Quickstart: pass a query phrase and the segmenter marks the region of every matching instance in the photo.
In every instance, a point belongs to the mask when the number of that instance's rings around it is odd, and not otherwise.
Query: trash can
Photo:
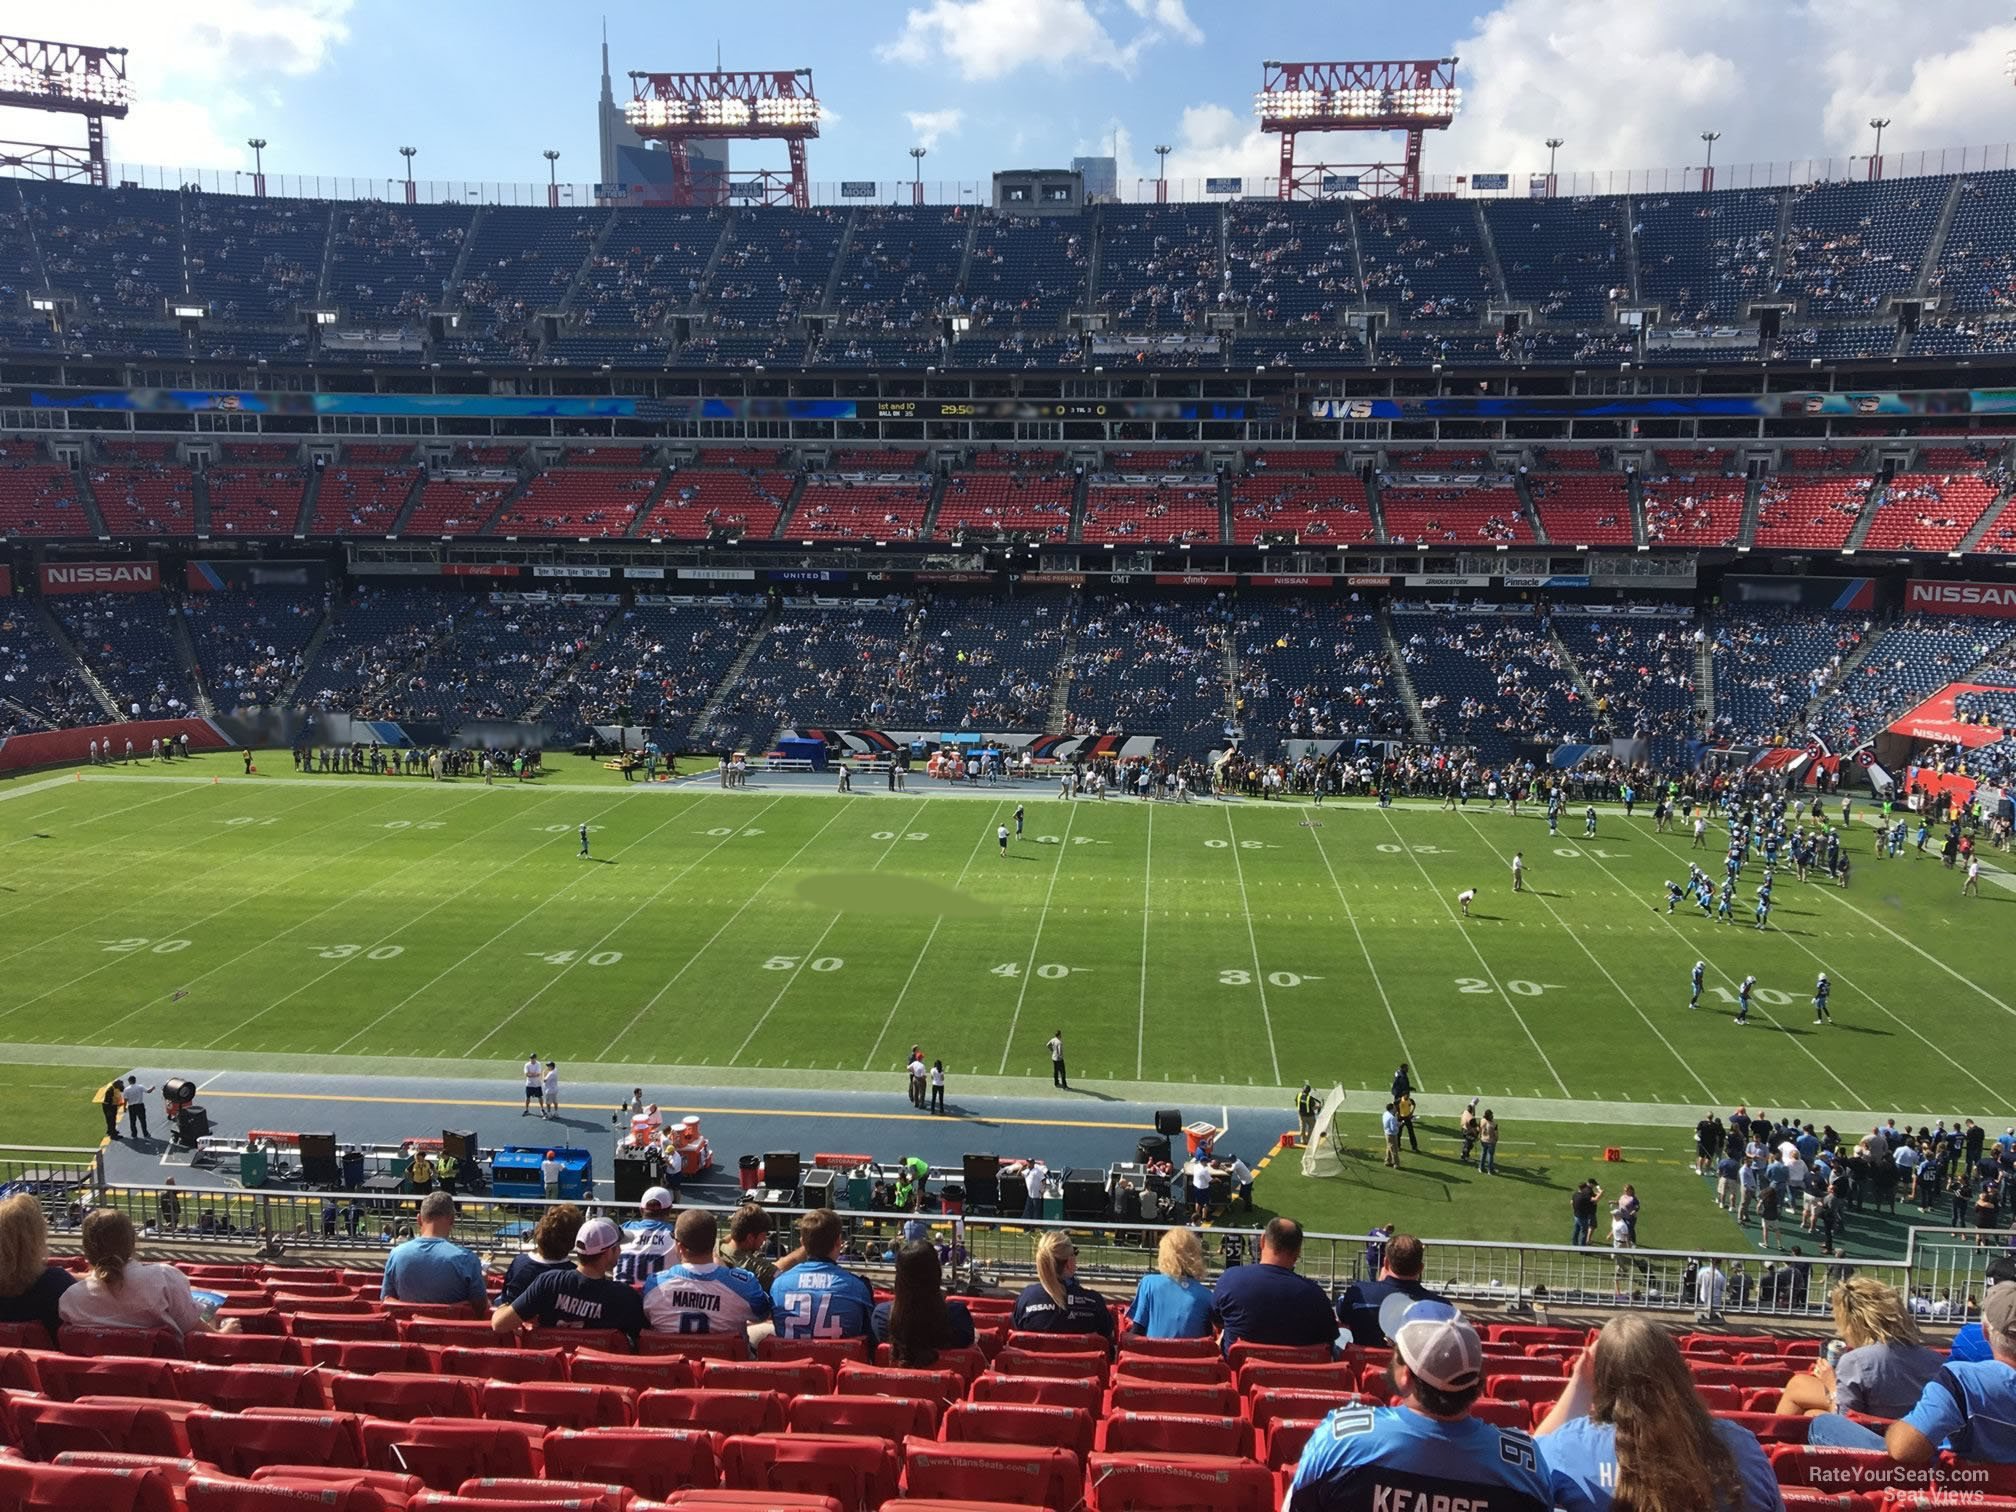
[[[847,1207],[851,1212],[869,1212],[873,1200],[874,1176],[865,1170],[847,1176]]]
[[[341,1185],[345,1191],[354,1191],[361,1187],[365,1178],[365,1157],[362,1149],[348,1149],[343,1153],[341,1161]]]
[[[1171,1157],[1171,1143],[1168,1135],[1156,1134],[1142,1137],[1137,1141],[1137,1163],[1144,1165],[1156,1162],[1168,1162]]]
[[[950,1216],[962,1216],[965,1210],[965,1187],[957,1183],[948,1183],[940,1191],[940,1206],[943,1213]]]
[[[262,1148],[249,1148],[240,1155],[240,1184],[246,1188],[263,1187],[267,1181],[269,1164],[268,1152]]]
[[[761,1183],[761,1161],[759,1155],[745,1154],[738,1157],[738,1171],[739,1189],[746,1192],[757,1189]]]

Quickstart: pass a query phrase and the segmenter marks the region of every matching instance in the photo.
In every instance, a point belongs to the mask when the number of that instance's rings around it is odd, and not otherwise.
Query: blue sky
[[[908,178],[910,145],[927,144],[926,178],[972,182],[1003,166],[1047,166],[1119,145],[1122,177],[1153,177],[1153,142],[1172,143],[1171,177],[1268,173],[1274,147],[1251,128],[1261,59],[1463,55],[1467,108],[1455,131],[1429,145],[1431,174],[1542,168],[1546,135],[1566,136],[1562,168],[1680,166],[1698,161],[1698,131],[1719,128],[1718,164],[1867,151],[1869,115],[1889,117],[1892,150],[2008,141],[2013,95],[2002,65],[2016,38],[2006,7],[1983,0],[1943,0],[1934,8],[1888,0],[1673,0],[1654,6],[1591,0],[1502,0],[1496,5],[1425,0],[1406,6],[1242,0],[939,0],[886,3],[675,3],[608,5],[613,72],[686,68],[743,67],[809,67],[834,117],[810,153],[815,180]],[[245,137],[265,136],[267,171],[383,180],[400,173],[399,144],[417,145],[421,176],[476,181],[544,179],[543,148],[558,148],[562,180],[594,179],[600,8],[499,0],[480,6],[456,0],[210,0],[198,10],[130,0],[76,0],[31,30],[130,45],[136,109],[112,134],[115,161],[226,170],[251,167]],[[737,166],[782,165],[781,147],[739,148]],[[0,111],[0,136],[30,136],[36,125]]]

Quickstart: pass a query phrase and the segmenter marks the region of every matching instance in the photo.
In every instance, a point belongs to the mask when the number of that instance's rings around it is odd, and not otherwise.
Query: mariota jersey
[[[813,1259],[777,1276],[771,1291],[775,1312],[776,1336],[781,1339],[861,1337],[868,1333],[873,1309],[873,1293],[867,1282],[829,1261]]]
[[[634,1284],[660,1272],[672,1263],[674,1258],[673,1226],[661,1220],[639,1219],[624,1225],[622,1247],[615,1273],[616,1279]]]
[[[772,1301],[751,1272],[717,1264],[679,1264],[651,1275],[643,1286],[643,1306],[648,1326],[656,1332],[691,1334],[744,1332],[750,1324],[771,1318]]]
[[[1468,1418],[1444,1422],[1406,1408],[1347,1408],[1332,1412],[1309,1439],[1297,1466],[1287,1506],[1295,1512],[1550,1512],[1554,1503],[1539,1449],[1530,1435]]]

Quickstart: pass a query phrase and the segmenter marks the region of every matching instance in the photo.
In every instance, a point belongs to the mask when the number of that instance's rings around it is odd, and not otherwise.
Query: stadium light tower
[[[1712,156],[1714,143],[1720,138],[1721,133],[1716,131],[1703,131],[1699,135],[1706,147],[1706,151],[1702,187],[1703,191],[1713,190],[1713,177]]]
[[[405,204],[412,205],[416,203],[416,188],[413,176],[412,161],[417,152],[417,148],[410,146],[401,146],[398,150],[405,162]]]
[[[1551,136],[1544,140],[1549,152],[1549,167],[1546,184],[1546,191],[1549,198],[1554,197],[1556,190],[1556,157],[1559,147],[1565,144],[1565,139],[1557,136]]]
[[[1868,179],[1872,180],[1881,180],[1883,171],[1882,144],[1882,136],[1884,129],[1891,124],[1890,118],[1871,118],[1869,122],[1875,133],[1875,146],[1869,162]]]
[[[87,138],[85,147],[0,140],[0,168],[21,168],[36,177],[62,182],[81,181],[104,187],[108,181],[104,122],[107,117],[122,119],[128,115],[130,93],[126,76],[126,49],[47,41],[0,34],[0,107],[84,116]]]
[[[256,138],[247,139],[247,145],[253,149],[255,154],[254,193],[256,197],[265,197],[266,187],[263,171],[263,149],[268,143],[266,139]]]
[[[1166,159],[1172,149],[1169,144],[1156,144],[1153,149],[1158,157],[1158,174],[1156,192],[1156,204],[1164,204],[1167,200]]]
[[[744,184],[733,186],[734,196],[766,205],[788,204],[799,209],[809,208],[806,142],[819,135],[821,112],[809,69],[665,73],[631,72],[635,97],[625,105],[625,122],[643,138],[665,142],[673,162],[673,204],[713,203],[728,197],[732,187],[717,174],[696,175],[688,151],[690,142],[709,139],[782,140],[788,145],[789,171],[785,175],[764,169]]]
[[[558,208],[559,200],[557,185],[557,161],[560,155],[558,149],[544,149],[542,155],[549,164],[549,193],[548,198],[549,208]]]
[[[1278,196],[1282,199],[1321,197],[1326,180],[1340,169],[1355,170],[1351,187],[1368,197],[1420,198],[1424,132],[1450,127],[1462,96],[1455,83],[1456,57],[1437,60],[1263,63],[1263,85],[1254,102],[1261,130],[1281,136]],[[1295,143],[1298,133],[1382,133],[1392,131],[1406,133],[1403,163],[1296,164]]]
[[[910,148],[909,153],[913,160],[913,205],[921,206],[924,202],[921,178],[921,164],[928,151],[921,145]]]

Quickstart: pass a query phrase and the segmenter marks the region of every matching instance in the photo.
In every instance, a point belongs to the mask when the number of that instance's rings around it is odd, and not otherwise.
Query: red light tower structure
[[[1420,198],[1423,140],[1426,130],[1450,127],[1462,96],[1455,83],[1456,58],[1438,60],[1263,63],[1263,87],[1254,100],[1261,130],[1281,136],[1279,198],[1320,198],[1327,177],[1355,174],[1355,191],[1369,197]],[[1385,132],[1406,132],[1404,163],[1296,164],[1295,147],[1297,133]]]
[[[125,118],[131,100],[125,70],[126,49],[55,42],[8,35],[0,37],[0,106],[85,117],[87,140],[85,147],[0,140],[0,167],[19,168],[52,181],[85,181],[102,187],[108,183],[104,122],[107,117]]]
[[[635,96],[625,107],[626,123],[643,138],[664,141],[673,159],[673,204],[715,203],[728,196],[729,186],[716,174],[695,172],[687,150],[688,142],[701,139],[782,140],[788,144],[789,173],[761,170],[748,180],[747,190],[734,196],[765,205],[809,206],[806,142],[819,135],[820,109],[809,69],[769,71],[657,73],[631,72]]]

